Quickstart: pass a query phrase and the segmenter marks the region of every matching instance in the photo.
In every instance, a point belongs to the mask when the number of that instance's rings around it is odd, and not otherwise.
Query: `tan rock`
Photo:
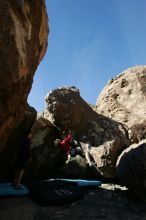
[[[33,77],[37,67],[41,60],[44,55],[47,48],[48,28],[48,20],[46,12],[45,1],[43,0],[30,1],[16,0],[10,1],[12,0],[0,0],[0,20],[1,24],[0,33],[0,46],[1,50],[0,55],[0,137],[1,143],[0,150],[0,154],[2,153],[9,138],[15,127],[17,127],[23,119],[27,104],[27,97],[30,91],[32,85]]]
[[[138,66],[127,69],[118,76],[111,80],[109,82],[105,87],[97,100],[96,106],[96,110],[97,112],[106,116],[114,120],[122,123],[126,125],[130,130],[132,126],[139,124],[143,125],[142,124],[146,121],[146,92],[145,88],[146,82],[146,66]],[[134,139],[136,138],[138,137],[134,137]]]
[[[126,130],[124,126],[120,123],[98,114],[82,99],[80,95],[79,90],[74,87],[63,87],[61,88],[55,89],[49,93],[46,97],[46,108],[42,115],[45,119],[50,120],[56,126],[63,130],[68,131],[69,129],[73,129],[75,137],[80,140],[82,145],[83,151],[86,152],[86,146],[87,142],[91,142],[91,138],[93,133],[95,134],[95,141],[91,148],[91,154],[95,163],[97,167],[97,172],[98,172],[105,177],[115,177],[115,164],[118,156],[125,147],[129,146],[129,142],[126,135]],[[85,136],[87,140],[83,140],[83,136]]]

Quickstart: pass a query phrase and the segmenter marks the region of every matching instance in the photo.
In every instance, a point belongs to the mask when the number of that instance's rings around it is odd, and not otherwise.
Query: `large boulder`
[[[100,114],[102,114],[116,121],[120,122],[128,127],[129,131],[129,138],[130,138],[132,142],[143,139],[146,135],[143,133],[142,129],[137,129],[139,126],[139,128],[144,126],[145,128],[146,114],[146,106],[145,102],[146,96],[146,91],[145,87],[146,83],[146,66],[138,66],[127,69],[119,75],[111,80],[109,82],[105,87],[101,93],[97,100],[96,107],[96,111]],[[138,131],[136,133],[135,130],[137,130]]]
[[[0,96],[0,139],[1,143],[0,148],[0,156],[1,158],[5,150],[6,146],[8,147],[8,143],[16,130],[19,137],[19,125],[20,127],[26,115],[27,107],[27,98],[31,88],[33,80],[33,77],[37,67],[44,55],[47,47],[48,29],[48,21],[45,4],[44,0],[29,1],[17,0],[0,0],[0,21],[1,25],[0,32]],[[8,152],[12,151],[11,143]],[[7,158],[12,156],[7,154]],[[9,165],[9,158],[7,162]],[[13,147],[13,152],[15,150]]]
[[[137,143],[141,141],[146,139],[146,121],[145,119],[142,123],[138,123],[131,126],[129,132],[128,130],[129,136],[129,137],[132,143]]]
[[[17,158],[17,155],[19,151],[22,141],[22,140],[25,136],[27,132],[28,133],[32,127],[36,119],[37,114],[36,110],[28,105],[27,106],[25,110],[23,119],[19,124],[12,132],[5,146],[5,147],[0,155],[0,179],[12,179],[13,175],[14,165]]]
[[[46,108],[43,113],[43,117],[49,120],[55,125],[60,128],[67,131],[71,128],[71,129],[75,130],[80,129],[86,117],[90,117],[89,114],[91,113],[91,109],[84,100],[80,97],[80,93],[78,89],[75,87],[60,87],[62,88],[55,89],[49,92],[46,97],[45,99],[46,103]]]
[[[35,72],[37,67],[44,55],[47,47],[48,29],[48,21],[45,4],[44,0],[29,1],[19,0],[0,0],[0,20],[1,24],[0,33],[0,98],[0,138],[1,142],[0,149],[0,154],[2,154],[8,140],[14,130],[23,120],[27,107],[27,98],[31,88],[33,80],[33,76]]]
[[[60,167],[62,167],[67,159],[65,154],[64,153],[58,146],[54,145],[54,140],[59,137],[60,134],[58,130],[52,123],[47,120],[43,118],[39,118],[35,123],[32,128],[31,133],[32,131],[32,138],[31,153],[32,159],[26,171],[24,179],[31,180],[47,179],[53,177],[55,177],[59,171]]]
[[[60,175],[63,177],[71,178],[76,179],[76,178],[81,179],[92,179],[101,178],[101,176],[97,171],[97,170],[96,166],[89,166],[86,160],[86,158],[79,155],[75,155],[77,156],[73,157],[68,161],[65,164],[60,170]]]
[[[129,146],[129,141],[127,137],[127,132],[124,126],[120,123],[110,119],[97,113],[82,99],[80,95],[79,90],[74,87],[64,87],[55,89],[49,93],[46,97],[46,108],[41,116],[50,121],[56,126],[63,130],[67,130],[72,129],[74,132],[75,136],[81,143],[84,152],[86,152],[86,143],[91,141],[93,132],[95,135],[95,141],[93,147],[92,145],[91,154],[95,163],[96,163],[98,172],[105,177],[115,177],[115,166],[117,158],[123,149]],[[86,137],[86,141],[83,140],[83,136]]]
[[[97,172],[95,167],[91,168],[89,167],[85,158],[78,155],[74,157],[72,157],[70,161],[67,161],[67,157],[62,150],[58,146],[54,144],[55,140],[61,138],[60,130],[57,129],[51,122],[44,118],[40,117],[36,120],[36,121],[31,130],[32,134],[32,141],[31,150],[32,160],[27,169],[25,173],[25,179],[30,180],[35,179],[33,180],[40,179],[46,179],[59,176],[71,178],[86,178],[97,177]]]
[[[120,183],[133,191],[138,196],[146,201],[146,140],[139,142],[139,144],[134,144],[122,152],[117,161],[117,175]]]

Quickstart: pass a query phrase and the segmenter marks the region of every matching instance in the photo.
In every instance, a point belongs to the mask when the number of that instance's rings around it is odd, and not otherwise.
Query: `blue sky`
[[[39,112],[45,108],[45,95],[51,90],[63,86],[76,86],[80,91],[81,97],[88,103],[95,104],[100,93],[109,80],[128,68],[137,65],[146,64],[146,29],[145,25],[146,17],[146,0],[46,0],[46,3],[49,20],[49,27],[50,31],[48,41],[48,48],[44,58],[38,67],[34,77],[34,81],[28,99],[29,104],[34,107]]]

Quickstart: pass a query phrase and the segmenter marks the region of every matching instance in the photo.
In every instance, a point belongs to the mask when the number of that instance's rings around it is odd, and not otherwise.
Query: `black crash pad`
[[[75,184],[73,184],[69,182],[61,180],[53,180],[51,181],[38,181],[32,182],[32,183],[27,185],[31,198],[41,206],[46,206],[66,205],[76,201],[83,198],[84,197],[84,193],[80,188],[80,187]]]

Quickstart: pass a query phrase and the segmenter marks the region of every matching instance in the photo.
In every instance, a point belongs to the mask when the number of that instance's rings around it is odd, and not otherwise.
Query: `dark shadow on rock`
[[[146,188],[145,184],[146,178],[146,171],[145,166],[146,168],[146,161],[145,163],[146,157],[146,143],[142,143],[144,144],[141,144],[135,148],[130,147],[125,151],[121,154],[117,167],[117,176],[119,180],[119,182],[127,187],[133,191],[134,193],[145,201],[146,201]]]

